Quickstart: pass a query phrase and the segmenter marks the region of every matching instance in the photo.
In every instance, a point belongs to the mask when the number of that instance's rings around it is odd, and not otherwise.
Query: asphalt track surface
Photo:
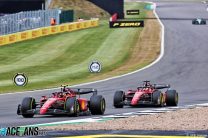
[[[188,18],[195,18],[199,17],[204,18],[208,18],[208,13],[205,8],[207,6],[200,2],[196,3],[170,2],[157,2],[158,7],[156,11],[161,18],[163,18],[162,22],[165,28],[165,53],[162,59],[155,65],[145,70],[123,77],[93,84],[87,85],[81,87],[90,87],[97,88],[101,94],[105,97],[107,104],[106,115],[149,109],[150,108],[132,108],[126,107],[123,109],[115,109],[112,105],[114,92],[120,89],[125,90],[135,88],[144,80],[150,80],[154,83],[166,83],[171,84],[172,88],[176,89],[179,93],[180,98],[179,105],[186,105],[190,104],[203,103],[208,101],[208,52],[208,25],[203,26],[197,25],[192,25],[192,20],[185,20]],[[53,90],[45,90],[40,92],[24,93],[20,93],[5,95],[0,95],[0,127],[27,125],[31,124],[44,123],[90,117],[94,116],[81,116],[76,118],[72,117],[37,116],[33,118],[26,119],[21,116],[17,116],[16,113],[17,105],[22,102],[23,97],[30,96],[37,98],[41,96],[50,94]],[[167,18],[179,18],[182,20],[164,20]]]

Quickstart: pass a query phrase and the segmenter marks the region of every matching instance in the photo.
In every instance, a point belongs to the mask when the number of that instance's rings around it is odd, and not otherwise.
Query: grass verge
[[[108,20],[102,20],[99,27],[67,33],[49,36],[5,46],[0,48],[0,90],[1,93],[8,92],[22,91],[47,88],[56,87],[62,84],[70,84],[70,85],[102,79],[122,74],[141,68],[155,60],[159,53],[160,49],[160,27],[156,20],[152,21],[145,21],[145,28],[133,28],[111,29],[108,26]],[[12,78],[15,74],[23,72],[28,76],[29,80],[28,84],[24,87],[18,87],[13,84]],[[125,9],[136,9],[134,8],[142,9],[140,15],[135,18],[150,16],[153,16],[152,12],[144,10],[145,3],[126,3]],[[92,60],[96,60],[100,61],[103,67],[102,72],[94,74],[88,72],[88,65]]]

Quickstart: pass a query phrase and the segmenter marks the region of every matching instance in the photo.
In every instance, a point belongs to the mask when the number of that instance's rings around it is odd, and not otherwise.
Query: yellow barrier
[[[65,25],[61,25],[57,28],[59,28],[59,32],[66,32],[67,30],[67,25],[63,24]]]
[[[32,39],[36,38],[53,34],[61,33],[65,32],[69,32],[82,29],[93,27],[95,27],[99,25],[99,20],[97,19],[91,19],[93,20],[89,20],[77,22],[69,23],[53,26],[45,27],[32,30],[30,30],[22,32],[15,33],[7,35],[0,36],[0,46],[1,46],[13,43],[30,39]]]
[[[77,29],[75,29],[76,25],[77,24],[71,24],[67,25],[68,27],[68,31],[73,31]]]
[[[50,28],[48,27],[44,27],[46,28],[41,29],[41,35],[44,36],[52,34],[50,32]]]
[[[8,44],[8,36],[0,36],[0,46],[3,45]]]
[[[58,26],[52,26],[50,30],[51,32],[51,34],[55,34],[58,33]]]
[[[41,29],[36,29],[38,30],[32,30],[31,33],[32,33],[31,38],[36,38],[42,36],[41,33]]]
[[[20,35],[20,39],[22,40],[26,40],[30,38],[29,35],[29,31],[25,32],[21,32]]]

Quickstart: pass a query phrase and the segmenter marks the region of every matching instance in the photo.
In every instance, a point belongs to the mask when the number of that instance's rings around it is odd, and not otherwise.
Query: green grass
[[[21,91],[56,87],[62,84],[75,84],[89,81],[91,77],[102,75],[120,66],[127,61],[131,54],[130,49],[134,47],[137,41],[142,28],[134,28],[112,29],[109,28],[108,21],[102,20],[99,27],[89,29],[66,33],[48,36],[5,46],[0,47],[0,92],[6,92]],[[12,79],[15,74],[21,72],[25,73],[28,77],[28,84],[24,87],[15,86]],[[101,72],[97,74],[90,74],[87,67],[92,60],[97,60],[101,62],[103,68]],[[145,3],[127,3],[124,8],[134,9],[136,8],[143,9]],[[138,17],[145,17],[146,15],[145,10]]]
[[[128,19],[141,20],[137,18],[143,18],[147,15],[145,13],[148,11],[144,8],[146,4],[147,6],[148,4],[143,3],[139,3],[140,7],[139,5],[139,9],[138,7],[138,3],[134,2],[126,2],[124,6],[125,18],[124,20]],[[128,15],[126,14],[126,10],[140,10],[140,15]]]

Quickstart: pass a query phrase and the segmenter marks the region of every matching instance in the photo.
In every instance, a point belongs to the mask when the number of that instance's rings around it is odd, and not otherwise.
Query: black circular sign
[[[25,86],[27,84],[28,80],[27,76],[25,74],[21,73],[17,73],[14,77],[13,80],[15,84],[15,85],[20,86]]]
[[[89,71],[95,73],[97,73],[101,71],[101,64],[97,61],[92,61],[89,66]]]

